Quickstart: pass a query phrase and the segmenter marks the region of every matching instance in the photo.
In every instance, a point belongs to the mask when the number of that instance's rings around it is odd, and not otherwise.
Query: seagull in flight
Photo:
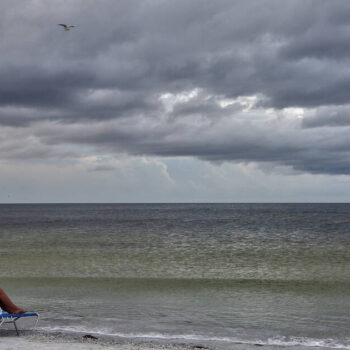
[[[65,31],[69,31],[71,29],[69,28],[73,28],[76,26],[72,25],[62,24],[57,24],[63,27]]]

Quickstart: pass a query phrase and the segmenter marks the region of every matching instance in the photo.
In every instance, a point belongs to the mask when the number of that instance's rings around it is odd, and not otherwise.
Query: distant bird
[[[76,26],[72,25],[62,24],[57,24],[63,27],[65,31],[69,31],[71,29],[69,28],[73,28]]]

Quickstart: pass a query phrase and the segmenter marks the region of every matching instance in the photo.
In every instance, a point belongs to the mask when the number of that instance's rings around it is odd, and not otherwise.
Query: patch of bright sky
[[[231,106],[239,107],[231,116],[237,119],[255,121],[266,121],[275,119],[293,121],[299,120],[303,118],[305,114],[305,108],[291,107],[282,109],[266,108],[262,107],[262,102],[267,99],[262,94],[241,96],[234,98],[225,98],[221,96],[208,95],[202,90],[198,88],[175,94],[167,92],[160,95],[159,99],[163,104],[166,113],[171,113],[176,105],[188,102],[192,100],[196,100],[205,102],[209,100],[214,101],[223,111]]]
[[[82,163],[69,165],[47,164],[2,163],[2,171],[0,175],[1,190],[0,195],[0,202],[189,202],[281,202],[314,201],[325,201],[346,200],[350,194],[350,180],[343,176],[333,176],[321,175],[299,174],[287,173],[283,176],[267,169],[263,170],[257,164],[251,163],[234,164],[229,162],[216,164],[191,158],[180,158],[138,157],[122,156],[111,158],[96,155],[84,158]],[[92,165],[98,165],[92,170]]]
[[[234,99],[222,98],[223,99],[218,98],[218,104],[223,108],[234,104],[238,104],[242,106],[242,112],[246,112],[252,109],[260,99],[258,95],[254,95],[250,96],[240,96]]]
[[[304,110],[303,108],[291,107],[289,108],[285,108],[282,110],[285,117],[293,119],[302,119],[304,116]]]
[[[196,88],[195,89],[181,92],[176,94],[167,92],[168,93],[164,93],[159,96],[159,100],[163,103],[164,107],[167,112],[172,112],[175,105],[181,103],[185,103],[198,96],[200,89]]]

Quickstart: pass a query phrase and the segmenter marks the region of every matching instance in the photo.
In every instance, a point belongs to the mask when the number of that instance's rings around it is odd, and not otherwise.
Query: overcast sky
[[[350,202],[350,1],[266,0],[166,0],[0,0],[0,202],[324,202]],[[65,31],[58,23],[74,24],[75,28]]]

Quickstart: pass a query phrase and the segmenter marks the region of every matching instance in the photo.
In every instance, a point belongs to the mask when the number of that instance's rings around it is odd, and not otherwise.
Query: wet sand
[[[0,346],[0,350],[68,350],[66,349],[75,350],[149,350],[188,350],[194,348],[184,345],[165,345],[149,343],[140,343],[136,344],[132,343],[117,344],[98,340],[82,339],[68,339],[53,337],[29,336],[7,336],[1,337]]]

